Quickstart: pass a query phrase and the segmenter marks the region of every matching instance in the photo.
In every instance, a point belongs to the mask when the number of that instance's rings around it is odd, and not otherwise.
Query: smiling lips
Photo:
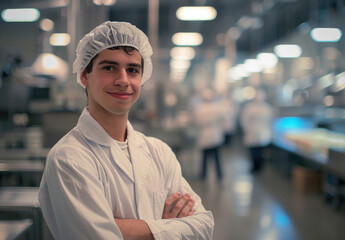
[[[108,94],[117,99],[118,99],[124,100],[130,98],[132,95],[132,93],[124,92],[108,92]]]

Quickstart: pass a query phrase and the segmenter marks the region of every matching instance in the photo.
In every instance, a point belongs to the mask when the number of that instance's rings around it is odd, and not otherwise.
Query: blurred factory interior
[[[153,76],[143,87],[141,97],[131,110],[130,119],[136,129],[163,140],[171,146],[179,160],[185,177],[203,200],[205,207],[213,212],[216,225],[213,239],[274,240],[294,239],[298,240],[343,239],[345,234],[345,40],[342,35],[345,31],[345,0],[129,0],[12,0],[0,2],[0,209],[0,239],[52,239],[39,211],[39,205],[35,200],[47,153],[52,146],[75,125],[87,101],[85,90],[76,83],[76,75],[72,73],[76,45],[85,34],[104,21],[128,21],[144,31],[148,36],[153,48]],[[232,119],[234,127],[231,140],[221,148],[224,176],[222,181],[217,180],[213,163],[209,163],[209,174],[205,180],[200,179],[201,153],[196,143],[198,131],[193,114],[200,101],[202,91],[209,88],[214,90],[214,99],[221,108],[223,98],[229,98],[236,107],[238,113]],[[250,171],[249,152],[243,140],[243,128],[240,117],[245,105],[255,99],[259,89],[266,93],[266,102],[273,108],[272,138],[265,152],[266,166],[258,175]],[[6,238],[6,234],[17,234],[18,238]]]

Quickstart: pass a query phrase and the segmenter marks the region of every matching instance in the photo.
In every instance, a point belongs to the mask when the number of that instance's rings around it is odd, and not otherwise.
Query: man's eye
[[[104,70],[108,70],[109,71],[115,69],[111,66],[104,66],[103,68]]]
[[[129,68],[128,71],[129,73],[133,73],[134,74],[139,73],[139,70],[138,70],[134,68]]]

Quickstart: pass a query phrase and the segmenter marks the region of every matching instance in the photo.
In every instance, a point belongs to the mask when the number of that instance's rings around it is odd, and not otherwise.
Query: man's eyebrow
[[[100,62],[96,65],[109,64],[116,65],[120,65],[119,63],[114,61],[108,60],[104,60]],[[136,67],[141,68],[142,66],[141,64],[137,63],[131,63],[127,64],[127,66]]]
[[[100,62],[99,61],[98,65],[107,64],[119,65],[119,63],[114,61],[108,60],[104,60]]]
[[[128,65],[128,66],[141,68],[143,66],[140,64],[135,63],[131,63],[129,64]]]

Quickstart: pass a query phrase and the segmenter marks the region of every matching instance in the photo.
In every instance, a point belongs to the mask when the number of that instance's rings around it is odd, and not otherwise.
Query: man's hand
[[[127,240],[154,240],[153,234],[151,232],[146,222],[142,220],[134,219],[115,219],[115,222],[119,228],[124,239]]]
[[[195,203],[195,202],[188,193],[182,196],[182,194],[178,192],[171,195],[166,199],[164,207],[162,219],[176,218],[180,218],[188,216],[191,216],[194,212],[193,207]]]

